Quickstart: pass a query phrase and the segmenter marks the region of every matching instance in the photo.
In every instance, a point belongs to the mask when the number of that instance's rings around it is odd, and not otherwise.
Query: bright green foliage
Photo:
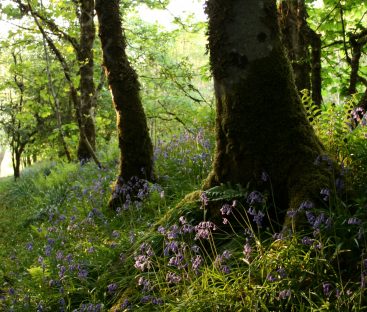
[[[156,140],[156,133],[170,131],[178,126],[187,130],[191,128],[201,126],[193,124],[199,117],[204,124],[213,121],[213,99],[211,81],[208,67],[208,58],[205,54],[205,29],[202,23],[192,24],[188,30],[180,28],[172,31],[165,30],[155,24],[146,23],[137,18],[130,18],[127,33],[128,39],[130,44],[128,54],[131,58],[132,64],[137,70],[142,88],[141,94],[149,124],[152,132],[153,140]]]
[[[338,102],[340,96],[346,96],[348,87],[351,68],[347,60],[347,53],[349,58],[353,57],[349,36],[357,34],[366,28],[367,20],[367,5],[365,1],[353,1],[325,0],[322,8],[316,8],[309,4],[308,11],[309,16],[308,23],[317,33],[321,35],[322,45],[322,81],[323,97],[327,102],[331,101]],[[359,75],[365,78],[367,74],[366,67],[366,59],[363,55],[360,61]],[[358,83],[358,88],[359,96],[365,92],[365,87],[362,83]],[[362,50],[362,54],[366,52],[367,46],[365,45]]]
[[[309,119],[317,134],[320,138],[331,157],[344,167],[347,168],[347,176],[353,177],[354,186],[358,189],[363,190],[367,176],[366,167],[367,143],[366,139],[367,137],[366,116],[360,113],[359,109],[355,108],[358,101],[356,96],[353,97],[343,105],[327,104],[320,110],[315,106],[305,90],[303,93],[302,100],[308,114]]]

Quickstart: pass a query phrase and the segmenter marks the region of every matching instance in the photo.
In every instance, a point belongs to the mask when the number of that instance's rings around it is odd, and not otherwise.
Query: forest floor
[[[181,136],[156,149],[156,168],[159,184],[144,183],[143,199],[122,206],[116,211],[108,210],[107,205],[117,168],[117,153],[105,153],[110,157],[103,159],[106,168],[101,170],[91,163],[85,165],[45,162],[26,169],[17,182],[10,177],[0,179],[0,311],[28,312],[39,311],[103,312],[108,311],[294,311],[367,311],[366,295],[367,275],[367,236],[366,199],[360,194],[359,202],[354,202],[353,214],[346,209],[347,204],[340,199],[330,198],[325,207],[309,207],[306,213],[311,229],[305,232],[274,233],[261,223],[266,214],[270,194],[264,194],[236,186],[224,185],[206,192],[200,202],[182,201],[186,194],[199,189],[210,168],[212,151],[206,142],[198,142],[197,136]],[[227,201],[220,209],[227,229],[206,220],[205,212],[205,195],[212,200]],[[249,207],[249,198],[254,198],[254,194],[263,200]],[[240,218],[241,227],[232,227],[237,222],[236,218]],[[233,197],[241,197],[245,200],[233,201]]]

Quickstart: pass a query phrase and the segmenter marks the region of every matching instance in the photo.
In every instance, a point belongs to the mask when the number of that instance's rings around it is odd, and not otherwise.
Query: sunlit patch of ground
[[[1,164],[0,178],[1,177],[3,177],[8,176],[13,174],[12,164],[11,159],[11,155],[10,151],[6,151],[4,158]]]

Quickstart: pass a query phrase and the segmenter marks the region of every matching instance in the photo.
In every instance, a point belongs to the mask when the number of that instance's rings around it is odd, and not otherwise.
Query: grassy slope
[[[260,229],[251,221],[255,214],[244,218],[241,227],[204,232],[211,224],[202,224],[194,230],[193,215],[188,213],[193,206],[188,203],[179,209],[175,208],[184,195],[197,188],[208,172],[211,152],[207,143],[194,136],[182,136],[158,147],[156,153],[160,187],[150,186],[150,196],[141,203],[136,203],[116,213],[107,210],[106,205],[109,194],[109,186],[116,170],[116,163],[112,157],[103,161],[108,169],[100,170],[91,164],[81,167],[75,164],[43,164],[26,171],[17,183],[8,178],[0,181],[1,200],[0,215],[1,242],[0,259],[0,311],[105,311],[114,306],[118,312],[130,307],[135,311],[256,311],[277,310],[333,311],[352,310],[361,311],[367,307],[364,301],[367,263],[364,253],[366,248],[366,221],[363,202],[355,205],[356,215],[343,214],[343,202],[335,199],[328,200],[329,209],[312,209],[312,227],[308,233],[287,233],[273,237],[268,229]],[[248,190],[232,190],[224,188],[207,195],[225,198],[229,195],[241,195]],[[251,208],[265,213],[269,198],[256,204]],[[249,209],[245,199],[234,208],[240,212]],[[229,224],[236,224],[234,216],[228,215]],[[178,220],[181,215],[186,215],[186,220]],[[205,232],[210,235],[199,240],[195,236],[205,237]],[[158,224],[164,226],[157,233]]]

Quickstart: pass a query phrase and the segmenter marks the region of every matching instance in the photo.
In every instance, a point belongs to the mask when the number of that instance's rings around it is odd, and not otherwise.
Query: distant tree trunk
[[[280,24],[282,36],[282,41],[285,47],[293,69],[296,86],[299,92],[305,89],[310,91],[315,104],[320,106],[322,101],[321,92],[321,43],[320,36],[313,31],[307,24],[307,13],[305,0],[282,0],[279,7],[280,17]],[[312,51],[310,56],[310,46]]]
[[[81,93],[80,100],[80,105],[78,114],[80,115],[82,131],[84,135],[80,135],[77,154],[80,161],[88,161],[93,157],[87,144],[89,143],[94,152],[96,149],[96,135],[94,117],[96,104],[94,78],[94,64],[93,47],[95,38],[94,11],[94,0],[80,0],[80,12],[79,16],[80,26],[80,41],[79,50],[77,51],[78,61],[80,65],[80,89]],[[84,134],[88,141],[87,143],[85,139]]]
[[[322,70],[321,63],[321,35],[317,33],[310,28],[308,28],[308,36],[311,46],[311,93],[313,102],[320,107],[323,100],[322,95],[322,87],[321,68]]]
[[[350,75],[348,93],[350,95],[357,93],[357,83],[362,82],[366,88],[367,86],[367,82],[364,78],[359,75],[360,63],[361,58],[363,49],[367,43],[367,29],[363,29],[361,32],[349,35],[349,42],[351,47],[352,53],[352,57],[347,59],[347,61],[351,67],[351,71]],[[367,108],[367,87],[365,91],[359,102],[358,106],[363,108],[366,112]]]
[[[21,155],[22,151],[15,150],[12,154],[12,162],[14,178],[15,180],[19,178],[20,176],[20,171],[21,159]]]
[[[96,143],[96,137],[94,120],[95,98],[95,90],[93,78],[93,68],[94,64],[93,57],[93,47],[95,36],[94,13],[94,0],[72,0],[76,6],[80,24],[80,42],[75,38],[62,31],[52,19],[48,19],[33,8],[28,0],[26,4],[19,0],[14,0],[18,5],[22,13],[30,13],[50,48],[62,65],[65,75],[70,87],[79,129],[78,159],[82,162],[88,161],[93,158],[99,167],[101,165],[95,153]],[[81,96],[79,96],[71,76],[71,71],[65,59],[49,35],[41,24],[41,22],[46,25],[51,32],[59,38],[70,43],[74,49],[76,54],[79,67]]]
[[[147,125],[146,117],[143,109],[139,93],[140,87],[136,73],[129,63],[126,53],[126,39],[123,34],[119,11],[119,0],[96,0],[96,7],[99,23],[99,34],[102,44],[104,65],[117,116],[117,122],[120,153],[120,163],[119,174],[110,204],[112,207],[121,204],[121,200],[125,200],[119,192],[120,188],[123,184],[128,182],[132,177],[136,177],[149,180],[153,180],[153,149]]]
[[[329,172],[323,167],[313,165],[316,158],[325,152],[308,121],[296,90],[290,64],[285,54],[280,38],[275,1],[271,0],[257,1],[259,0],[207,0],[207,11],[209,18],[209,26],[208,31],[209,39],[210,61],[213,74],[217,108],[216,129],[216,148],[213,169],[204,185],[205,189],[224,183],[248,185],[258,190],[265,185],[261,180],[262,173],[266,172],[270,177],[277,207],[270,211],[271,216],[284,214],[288,208],[297,208],[303,200],[319,199],[320,188],[329,186]]]

